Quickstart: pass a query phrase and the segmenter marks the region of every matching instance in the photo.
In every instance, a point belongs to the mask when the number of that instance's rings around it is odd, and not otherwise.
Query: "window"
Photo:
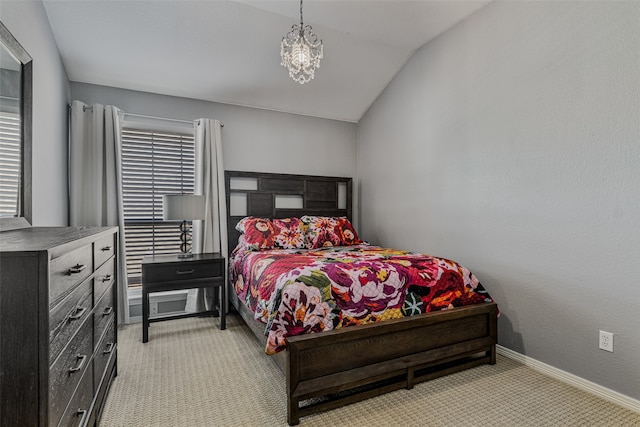
[[[21,157],[20,116],[9,112],[0,112],[0,150],[2,153],[2,160],[0,163],[0,217],[14,217],[19,211],[19,200]]]
[[[126,257],[127,271],[129,287],[141,285],[141,261],[144,256],[176,253],[180,251],[180,239],[179,222],[162,220],[162,195],[169,194],[194,193],[194,160],[195,148],[193,131],[189,133],[178,133],[129,128],[125,122],[122,132],[122,170]]]

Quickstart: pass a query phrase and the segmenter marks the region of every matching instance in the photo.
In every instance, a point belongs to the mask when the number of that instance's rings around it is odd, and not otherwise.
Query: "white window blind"
[[[194,133],[187,134],[136,129],[124,127],[122,133],[122,170],[126,252],[127,260],[127,273],[130,287],[141,284],[141,259],[147,255],[169,254],[180,252],[180,239],[179,222],[162,220],[162,195],[169,194],[194,193]]]
[[[0,216],[7,217],[12,217],[17,215],[19,204],[20,174],[21,156],[21,124],[19,115],[7,112],[0,112],[0,150],[2,153],[0,164]]]

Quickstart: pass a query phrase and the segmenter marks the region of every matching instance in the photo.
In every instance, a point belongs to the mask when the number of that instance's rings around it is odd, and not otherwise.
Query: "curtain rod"
[[[188,120],[169,118],[157,116],[146,115],[126,112],[122,111],[123,114],[133,116],[145,118],[155,119],[162,120],[179,122],[186,123],[194,123],[198,120]],[[91,110],[92,112],[93,106],[83,106],[83,111]],[[73,106],[69,103],[68,106],[70,108]],[[224,127],[223,122],[219,126]]]
[[[128,115],[137,117],[154,119],[172,121],[186,123],[195,123],[198,121],[196,120],[187,120],[170,118],[155,116],[139,114],[135,113],[123,112],[124,115]],[[224,126],[223,122],[219,125],[224,128]]]

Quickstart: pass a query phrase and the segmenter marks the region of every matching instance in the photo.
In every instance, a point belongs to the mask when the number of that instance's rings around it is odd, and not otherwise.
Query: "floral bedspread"
[[[367,245],[357,245],[309,250],[291,249],[278,249],[259,251],[237,248],[232,255],[230,265],[230,277],[239,298],[253,311],[255,319],[264,323],[267,339],[266,354],[273,354],[285,348],[285,339],[291,336],[374,322],[467,305],[493,301],[475,276],[467,269],[456,262],[427,255]]]

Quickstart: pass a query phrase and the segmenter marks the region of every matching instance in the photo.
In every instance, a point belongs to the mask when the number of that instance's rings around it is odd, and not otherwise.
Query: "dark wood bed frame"
[[[377,323],[288,338],[286,350],[271,357],[285,374],[287,394],[287,420],[290,425],[297,425],[301,417],[345,405],[402,388],[411,389],[414,384],[483,364],[496,364],[497,307],[494,302],[419,315]],[[297,217],[306,215],[343,216],[352,217],[352,178],[227,171],[225,177],[228,212],[229,252],[236,246],[239,235],[234,226],[245,215],[230,215],[230,197],[233,192],[247,198],[246,215],[274,218]],[[266,344],[264,325],[253,318],[253,314],[237,297],[232,284],[228,284],[230,301],[262,344]],[[280,208],[276,207],[276,196],[301,196],[302,209]],[[255,190],[238,189],[231,186],[232,179],[256,180]],[[346,205],[338,203],[338,185],[346,189]]]

